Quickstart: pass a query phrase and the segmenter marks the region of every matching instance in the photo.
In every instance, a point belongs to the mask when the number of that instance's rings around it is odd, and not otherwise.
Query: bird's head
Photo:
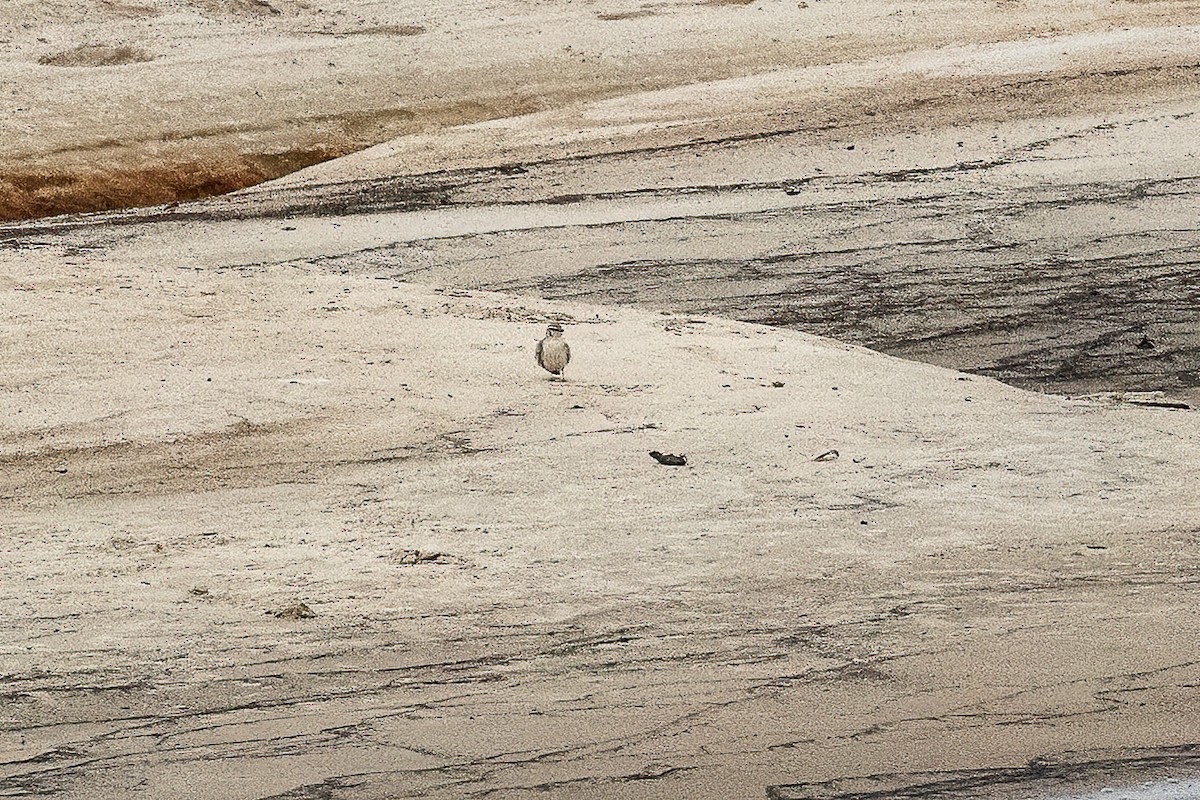
[[[564,329],[562,325],[558,323],[551,323],[547,329],[547,336],[563,336]]]

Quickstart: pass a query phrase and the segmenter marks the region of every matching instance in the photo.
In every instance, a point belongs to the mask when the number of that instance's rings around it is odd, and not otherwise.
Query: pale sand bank
[[[492,797],[762,797],[766,787],[863,773],[1016,764],[1059,750],[1179,744],[1194,730],[1197,533],[1198,415],[1049,397],[801,334],[732,322],[429,288],[296,267],[185,271],[125,249],[119,260],[45,247],[4,254],[0,267],[6,316],[31,335],[8,336],[1,469],[5,686],[3,787],[15,796],[122,797],[139,782],[146,796],[449,797],[485,792]],[[574,356],[566,384],[544,380],[531,355],[547,318],[565,318]],[[689,468],[661,467],[648,450],[687,454]],[[267,615],[304,601],[317,617],[289,620]],[[409,550],[446,556],[413,566]]]
[[[1106,787],[1096,791],[1079,794],[1061,795],[1053,800],[1194,800],[1200,796],[1200,780],[1192,779],[1173,779],[1169,780],[1151,782],[1125,787]],[[1028,800],[1039,800],[1032,797]]]

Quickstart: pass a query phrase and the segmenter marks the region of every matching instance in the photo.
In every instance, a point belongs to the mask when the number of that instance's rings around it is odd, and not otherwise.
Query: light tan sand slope
[[[892,772],[1019,764],[1039,755],[1196,742],[1196,625],[1198,416],[1053,398],[795,333],[737,323],[430,289],[284,266],[228,272],[160,267],[151,258],[80,251],[44,233],[6,246],[0,272],[5,329],[0,440],[0,692],[0,785],[9,796],[103,798],[301,797],[762,797],[767,786]],[[575,356],[569,383],[546,381],[532,361],[532,346],[548,318],[564,319]],[[660,467],[647,450],[687,454],[688,468]],[[272,616],[300,602],[317,616],[293,619]]]
[[[8,0],[0,6],[0,220],[200,198],[250,184],[405,134],[418,137],[406,148],[406,171],[796,128],[822,134],[861,126],[895,129],[983,118],[1038,117],[1049,107],[1094,105],[1096,98],[1172,94],[1195,82],[1195,50],[1177,47],[1181,35],[1149,34],[1198,24],[1196,0],[758,0],[747,4],[699,1],[636,3],[629,0]],[[448,141],[471,143],[467,150],[431,145],[421,134],[533,114],[565,130],[548,142],[518,136],[497,150],[494,130],[469,131]],[[1033,41],[1037,59],[1026,76],[999,78],[1008,57],[1002,44],[983,71],[962,68],[977,46]],[[690,92],[686,87],[737,78],[765,87],[748,105],[724,90]],[[685,102],[655,92],[683,87]]]

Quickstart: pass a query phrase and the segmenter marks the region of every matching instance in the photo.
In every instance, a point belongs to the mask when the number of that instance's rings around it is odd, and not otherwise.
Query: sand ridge
[[[0,219],[197,199],[252,184],[401,136],[539,113],[572,119],[577,104],[729,79],[762,76],[803,67],[853,73],[879,57],[920,58],[923,51],[1027,41],[1032,37],[1129,37],[1124,28],[1166,29],[1197,22],[1193,3],[1022,3],[1020,13],[991,1],[895,4],[867,0],[802,4],[772,0],[743,5],[674,3],[627,9],[561,2],[529,4],[464,2],[430,6],[411,3],[208,3],[156,0],[136,3],[8,3],[0,14],[0,77],[11,85],[0,126]],[[869,99],[901,101],[875,110],[860,97],[782,98],[781,111],[801,100],[799,114],[768,120],[784,127],[827,105],[839,112],[821,124],[871,122],[863,112],[893,114],[912,102],[949,101],[943,115],[969,107],[995,90],[974,88],[949,74],[935,86],[894,87],[883,94],[866,89]],[[586,145],[587,150],[682,142],[696,130],[688,125],[657,132],[610,130]],[[1163,36],[1154,33],[1155,46],[1109,64],[1122,70],[1171,58],[1158,50]],[[762,122],[723,118],[731,109],[719,99],[704,111],[720,128],[745,131]],[[1026,84],[1001,105],[1029,108]],[[462,162],[479,165],[495,157],[491,146]],[[579,145],[559,143],[559,153],[580,152]],[[1096,92],[1084,85],[1072,94]],[[419,156],[407,168],[421,169]]]

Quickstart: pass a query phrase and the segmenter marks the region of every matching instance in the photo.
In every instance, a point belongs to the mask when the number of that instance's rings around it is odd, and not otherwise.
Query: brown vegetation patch
[[[48,66],[67,67],[104,67],[152,61],[154,56],[140,49],[124,45],[118,46],[86,44],[59,53],[41,56],[37,63]]]
[[[271,126],[215,126],[208,129],[165,131],[156,139],[139,142],[102,141],[86,147],[55,153],[39,166],[30,166],[30,161],[0,164],[0,221],[30,219],[68,213],[106,211],[201,199],[245,188],[407,133],[538,111],[546,107],[549,100],[529,94],[454,102],[425,108],[387,108],[306,118],[293,131],[281,132],[293,145],[277,152],[238,152],[242,143],[230,137],[249,132],[260,134],[263,141],[270,141]],[[171,144],[174,155],[148,155],[165,143]]]
[[[71,213],[112,210],[199,199],[225,193],[256,184],[340,155],[345,152],[319,149],[302,149],[276,154],[233,154],[228,157],[154,163],[136,167],[103,169],[81,161],[66,166],[0,171],[0,220],[17,220]]]
[[[351,113],[319,115],[289,121],[288,129],[268,122],[212,125],[208,127],[160,131],[156,137],[143,140],[106,139],[48,153],[40,161],[33,158],[0,164],[0,221],[30,219],[68,213],[106,211],[201,199],[245,188],[404,134],[541,111],[563,100],[562,96],[523,93],[461,100],[437,105],[367,109]]]

